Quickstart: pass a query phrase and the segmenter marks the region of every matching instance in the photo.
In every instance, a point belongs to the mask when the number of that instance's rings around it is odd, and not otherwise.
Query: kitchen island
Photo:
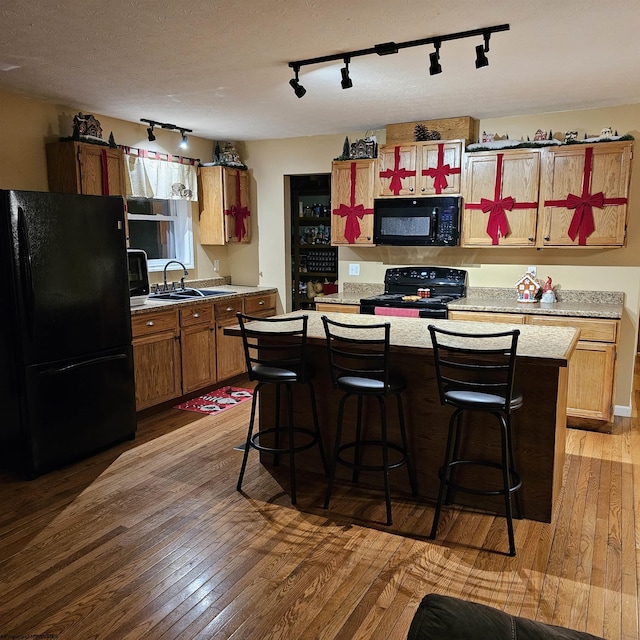
[[[561,485],[564,462],[566,427],[567,365],[578,340],[579,331],[571,327],[551,327],[513,325],[521,330],[516,371],[516,384],[524,396],[524,407],[513,414],[515,456],[523,487],[521,491],[524,517],[550,523]],[[417,472],[420,497],[435,499],[438,485],[438,469],[443,462],[450,408],[441,406],[437,390],[428,321],[412,318],[388,317],[383,319],[391,324],[392,364],[406,378],[408,385],[403,394],[405,417],[410,449]],[[318,402],[319,419],[327,452],[332,451],[340,393],[331,387],[321,312],[310,312],[308,329],[309,357],[317,373],[314,381]],[[494,419],[475,415],[466,443],[482,456],[491,457],[498,455],[499,438]],[[456,331],[473,332],[503,331],[508,327],[503,324],[433,320],[432,324]],[[466,504],[501,511],[504,503],[500,498],[458,495]],[[327,313],[327,317],[342,322],[362,325],[379,323],[381,319],[375,316]],[[261,394],[260,416],[266,423],[272,419],[274,398],[266,387]],[[300,454],[298,466],[321,472],[317,451],[311,450]],[[309,425],[309,412],[303,397],[294,408],[295,423]],[[407,475],[400,470],[392,473],[392,490],[409,491]],[[399,439],[393,400],[389,404],[389,430],[391,442]],[[365,405],[365,423],[375,428],[379,414],[377,404]],[[346,404],[345,430],[355,423],[355,402]],[[363,475],[362,482],[381,484],[380,473],[370,477]],[[238,327],[225,328],[227,335],[239,335]],[[348,471],[339,467],[338,477],[349,478]],[[497,436],[488,441],[486,424]],[[296,312],[276,317],[293,317],[301,314]]]

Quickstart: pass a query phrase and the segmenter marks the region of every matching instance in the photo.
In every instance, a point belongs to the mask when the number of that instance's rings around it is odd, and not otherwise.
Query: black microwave
[[[459,244],[460,197],[449,197],[395,198],[374,199],[374,244],[379,245],[414,246],[454,246]]]
[[[129,284],[130,306],[140,306],[148,299],[150,289],[147,256],[146,252],[141,249],[127,249]]]

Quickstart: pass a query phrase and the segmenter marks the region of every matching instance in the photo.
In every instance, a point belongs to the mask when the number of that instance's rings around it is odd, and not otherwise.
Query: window
[[[139,248],[147,251],[149,271],[161,271],[168,260],[178,259],[188,268],[194,268],[193,236],[190,201],[174,199],[169,200],[127,197],[128,212],[129,242],[131,248]]]

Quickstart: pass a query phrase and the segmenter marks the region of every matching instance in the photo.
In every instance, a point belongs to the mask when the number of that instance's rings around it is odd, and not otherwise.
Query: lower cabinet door
[[[238,324],[235,320],[224,323],[217,323],[216,338],[217,372],[219,382],[246,372],[246,366],[242,341],[240,337],[224,335],[224,327]]]
[[[567,408],[567,414],[575,417],[611,421],[613,414],[613,397],[615,362],[615,345],[606,343],[579,341],[569,365]]]
[[[208,325],[198,325],[182,329],[181,336],[182,382],[182,392],[186,393],[199,389],[216,382],[215,337],[215,327]]]
[[[134,339],[133,343],[136,397],[136,410],[140,410],[174,398],[181,395],[181,376],[180,343],[173,330]]]

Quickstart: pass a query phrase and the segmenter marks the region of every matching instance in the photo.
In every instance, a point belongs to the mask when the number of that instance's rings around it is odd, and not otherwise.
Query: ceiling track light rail
[[[299,83],[299,74],[301,67],[339,60],[344,61],[345,66],[341,68],[341,85],[344,90],[353,86],[349,73],[349,63],[352,58],[374,54],[379,56],[395,54],[402,49],[433,44],[435,48],[434,52],[430,53],[430,63],[429,72],[431,76],[442,72],[440,61],[440,47],[443,42],[481,36],[484,42],[483,44],[476,46],[476,68],[481,68],[489,64],[486,54],[489,50],[489,41],[491,34],[510,30],[510,24],[498,25],[398,43],[392,42],[378,44],[369,48],[289,62],[288,66],[294,70],[295,77],[288,81],[298,98],[302,98],[307,90]]]
[[[193,130],[175,125],[170,123],[163,123],[158,121],[147,119],[141,119],[141,122],[147,123],[149,126],[147,129],[148,140],[151,142],[156,140],[156,137],[154,133],[154,128],[159,127],[163,129],[180,131],[181,136],[181,140],[178,146],[182,149],[187,148],[188,144],[188,140],[187,133],[192,133]]]

